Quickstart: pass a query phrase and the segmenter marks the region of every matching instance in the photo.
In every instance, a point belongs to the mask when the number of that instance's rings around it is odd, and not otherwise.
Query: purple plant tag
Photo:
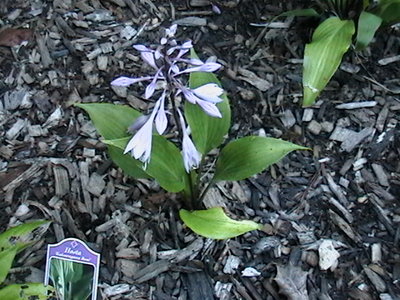
[[[56,295],[60,298],[77,299],[87,300],[86,299],[96,300],[99,269],[100,254],[93,251],[83,242],[74,238],[67,238],[56,244],[49,244],[47,252],[45,276],[45,285],[50,284],[54,286],[56,291]]]

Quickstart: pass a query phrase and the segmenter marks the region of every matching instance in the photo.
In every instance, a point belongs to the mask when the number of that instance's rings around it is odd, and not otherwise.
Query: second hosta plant
[[[343,55],[348,51],[354,40],[355,50],[362,50],[371,42],[376,32],[380,27],[394,24],[400,22],[400,0],[380,0],[376,1],[368,0],[328,0],[320,1],[316,0],[317,5],[317,9],[312,8],[289,11],[279,16],[314,16],[324,18],[328,16],[316,29],[312,37],[312,41],[305,47],[303,67],[303,106],[309,106],[313,104],[321,92],[326,86],[340,65]]]
[[[257,174],[292,151],[306,148],[278,139],[254,136],[241,138],[227,143],[221,150],[215,163],[215,169],[211,170],[213,157],[208,156],[210,151],[221,146],[230,127],[231,112],[228,99],[217,78],[213,73],[221,67],[220,63],[200,60],[194,52],[191,40],[180,44],[175,40],[176,24],[167,29],[158,46],[150,48],[144,45],[133,45],[151,70],[150,74],[143,76],[117,78],[110,84],[121,87],[145,83],[144,98],[153,104],[152,110],[146,115],[128,106],[104,103],[78,104],[77,106],[85,110],[88,114],[107,145],[109,154],[115,163],[127,174],[135,178],[154,178],[167,192],[182,193],[182,208],[179,214],[184,223],[195,232],[203,236],[216,239],[224,239],[236,236],[251,230],[259,229],[261,225],[250,220],[237,221],[228,217],[220,207],[203,209],[202,200],[210,187],[217,182],[227,180],[240,180]],[[205,173],[213,174],[209,180],[202,182]]]

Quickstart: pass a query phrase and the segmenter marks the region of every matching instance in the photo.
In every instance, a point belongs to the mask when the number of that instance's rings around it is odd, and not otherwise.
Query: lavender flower
[[[186,127],[184,119],[180,111],[178,109],[178,112],[182,129],[183,133],[182,146],[182,152],[183,160],[186,172],[189,173],[191,169],[196,168],[199,166],[201,159],[201,155],[197,150],[194,144],[190,138],[189,135],[190,131],[190,127]]]
[[[150,159],[153,125],[154,123],[156,129],[159,134],[163,134],[168,126],[167,111],[168,103],[166,103],[167,95],[169,100],[173,102],[176,95],[182,94],[186,101],[199,106],[205,113],[213,117],[221,118],[222,116],[216,104],[222,101],[220,97],[223,93],[223,89],[214,83],[209,83],[199,87],[191,89],[183,84],[181,77],[192,72],[213,72],[219,69],[221,65],[214,62],[204,62],[196,58],[183,58],[193,47],[192,42],[188,40],[182,44],[178,44],[174,38],[177,29],[177,25],[173,25],[166,30],[165,36],[160,40],[160,44],[155,50],[144,45],[134,45],[133,47],[140,52],[141,58],[150,66],[154,69],[154,74],[150,76],[138,77],[128,77],[124,76],[117,78],[111,82],[111,85],[126,87],[139,82],[149,82],[145,89],[144,98],[149,99],[155,95],[161,85],[163,90],[161,95],[157,101],[151,114],[140,118],[130,127],[130,132],[138,130],[129,142],[124,153],[130,152],[133,157],[140,160],[146,164]],[[199,166],[200,156],[189,136],[188,130],[185,126],[184,120],[181,114],[178,110],[180,120],[175,120],[181,124],[183,133],[182,148],[185,167],[188,172],[193,167]]]
[[[142,116],[137,119],[130,127],[130,131],[137,130],[136,134],[134,135],[128,143],[125,149],[124,154],[130,152],[133,157],[145,163],[145,167],[149,162],[151,153],[152,145],[153,123],[155,123],[156,128],[159,134],[163,133],[167,126],[167,119],[165,113],[164,106],[165,94],[164,92],[156,103],[152,112],[149,116]]]

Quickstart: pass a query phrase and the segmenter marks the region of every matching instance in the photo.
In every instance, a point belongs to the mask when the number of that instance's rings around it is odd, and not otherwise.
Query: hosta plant
[[[49,222],[47,221],[36,221],[32,222],[29,222],[13,227],[0,234],[0,300],[13,300],[48,299],[53,289],[40,283],[9,284],[5,285],[5,281],[14,261],[16,255],[37,241],[32,238],[32,232],[39,227]]]
[[[380,0],[376,1],[368,0],[315,0],[316,8],[311,8],[289,11],[282,14],[278,17],[287,16],[312,16],[319,17],[324,20],[316,29],[313,34],[311,43],[307,44],[305,48],[303,66],[303,106],[309,106],[313,104],[321,92],[326,86],[340,65],[343,56],[354,42],[355,50],[362,50],[371,42],[376,32],[380,27],[394,24],[400,22],[400,0]]]
[[[133,45],[151,71],[151,75],[132,77],[120,77],[111,82],[112,86],[125,87],[134,84],[146,83],[144,98],[149,101],[156,98],[151,113],[143,115],[129,106],[103,103],[81,104],[76,105],[86,111],[107,145],[109,154],[116,164],[129,175],[135,178],[153,178],[168,192],[181,193],[183,202],[180,217],[187,226],[197,233],[209,238],[222,239],[233,237],[254,229],[259,229],[261,225],[251,221],[235,221],[226,216],[222,208],[218,207],[204,210],[202,206],[202,200],[209,187],[217,182],[227,180],[240,180],[258,173],[279,160],[291,151],[306,148],[278,139],[255,136],[241,138],[227,143],[220,151],[213,170],[213,157],[208,155],[212,150],[221,146],[230,127],[231,112],[228,99],[217,78],[213,73],[221,67],[220,63],[200,60],[195,53],[190,40],[180,44],[175,40],[176,26],[171,26],[157,46]],[[212,175],[210,179],[202,182],[205,173]]]

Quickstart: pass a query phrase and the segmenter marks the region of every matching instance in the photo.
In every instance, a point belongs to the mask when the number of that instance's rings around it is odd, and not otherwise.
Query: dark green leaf
[[[341,61],[344,54],[348,49],[351,44],[352,38],[355,31],[354,22],[351,20],[342,20],[337,17],[330,17],[319,25],[313,35],[312,42],[306,45],[305,50],[303,66],[303,91],[304,95],[303,106],[309,106],[313,104],[320,93],[325,87],[337,69]]]
[[[317,10],[310,8],[306,8],[308,9],[297,9],[288,11],[281,14],[276,17],[276,18],[283,17],[292,17],[290,16],[299,17],[317,17],[321,15],[316,11]]]
[[[400,22],[400,0],[381,0],[376,8],[371,11],[373,13],[381,18],[385,24],[386,25],[394,24]]]
[[[356,50],[361,50],[365,48],[366,48],[373,38],[375,34],[375,33],[380,26],[382,22],[381,18],[373,14],[363,11],[360,16],[358,22],[357,34],[356,45]]]
[[[157,180],[161,187],[170,192],[178,192],[184,189],[185,185],[184,178],[187,174],[184,168],[182,157],[178,148],[164,137],[157,135],[153,135],[151,159],[145,171],[149,175]],[[130,141],[130,137],[120,139],[110,140],[103,141],[107,144],[114,146],[120,149],[125,149],[126,144]]]
[[[130,136],[127,131],[129,127],[141,114],[129,106],[105,103],[90,103],[88,104],[76,104],[76,106],[85,110],[89,115],[94,125],[104,139],[109,140],[117,139]],[[148,178],[148,175],[142,170],[141,166],[142,164],[128,155],[123,154],[124,149],[121,149],[110,146],[108,148],[108,152],[111,158],[117,166],[121,168],[126,174],[134,178]]]
[[[227,144],[222,150],[217,160],[215,174],[213,180],[215,181],[228,180],[239,180],[247,178],[260,172],[269,166],[277,162],[291,151],[296,150],[304,150],[309,149],[286,141],[278,139],[253,136],[249,136],[234,141]]]
[[[221,98],[224,100],[216,105],[222,114],[222,118],[216,118],[208,115],[197,105],[190,104],[187,100],[185,103],[185,117],[191,129],[193,140],[198,151],[205,155],[212,149],[218,147],[222,142],[229,129],[230,125],[231,113],[228,99],[225,94]],[[221,87],[220,82],[214,74],[205,72],[192,72],[190,76],[189,84],[190,88],[196,88],[208,83],[216,83]],[[192,57],[197,57],[197,55],[192,51]]]
[[[262,225],[249,220],[237,221],[230,218],[226,215],[221,207],[217,207],[205,210],[199,210],[190,212],[181,208],[179,213],[182,220],[185,224],[187,226],[196,233],[207,238],[218,239],[226,239],[238,236],[252,230],[262,229]]]

